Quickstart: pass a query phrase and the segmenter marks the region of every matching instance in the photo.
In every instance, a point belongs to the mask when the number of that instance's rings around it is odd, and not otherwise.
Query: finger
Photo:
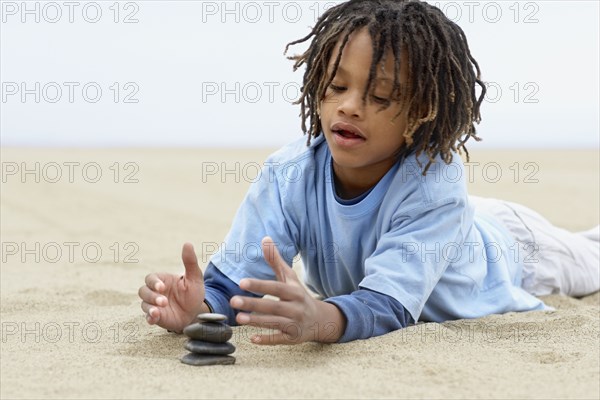
[[[257,293],[267,294],[278,297],[282,300],[292,300],[298,297],[294,287],[286,283],[268,280],[262,280],[249,278],[245,278],[241,280],[239,285],[241,289],[252,292]]]
[[[150,273],[152,274],[148,274],[145,278],[145,282],[148,288],[158,292],[163,292],[165,288],[165,285],[156,273]]]
[[[141,305],[142,310],[147,314],[155,318],[160,316],[160,310],[155,306],[146,302],[142,302]]]
[[[286,269],[290,269],[290,268],[285,261],[281,256],[272,239],[268,235],[262,239],[262,249],[264,258],[271,267],[275,273],[277,280],[281,282],[286,282]]]
[[[143,286],[139,288],[138,294],[141,299],[146,302],[152,305],[156,306],[160,306],[162,307],[168,305],[168,298],[156,292],[151,290],[148,286]]]
[[[203,276],[200,267],[199,268],[197,257],[194,251],[193,245],[190,243],[184,243],[182,250],[182,260],[184,264],[185,270],[185,275],[187,279],[194,280],[202,280]]]
[[[270,329],[282,330],[289,329],[294,323],[291,319],[284,317],[269,315],[262,315],[239,312],[236,317],[236,322],[241,325],[247,325]]]
[[[294,334],[287,333],[283,332],[274,332],[272,333],[255,335],[251,338],[251,342],[255,344],[262,345],[289,345],[299,343],[299,337]]]
[[[141,306],[142,310],[146,313],[146,319],[148,323],[152,325],[157,323],[160,319],[160,310],[156,307],[148,303],[142,301]]]
[[[296,310],[293,307],[290,302],[277,301],[269,299],[245,297],[243,296],[233,296],[230,301],[230,304],[233,308],[250,312],[256,312],[264,314],[285,317],[291,317],[296,314]]]

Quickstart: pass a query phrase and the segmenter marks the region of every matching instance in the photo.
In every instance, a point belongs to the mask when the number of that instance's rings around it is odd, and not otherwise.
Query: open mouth
[[[342,138],[347,139],[361,140],[362,141],[366,140],[365,137],[358,127],[351,124],[340,121],[338,121],[331,126],[331,131],[336,135]]]
[[[364,139],[362,136],[355,134],[352,132],[347,130],[341,129],[337,129],[339,130],[334,130],[333,132],[342,136],[349,139]]]

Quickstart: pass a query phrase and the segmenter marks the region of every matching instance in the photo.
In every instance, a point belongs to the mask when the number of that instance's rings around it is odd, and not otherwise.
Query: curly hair
[[[474,124],[481,122],[480,107],[486,92],[478,63],[471,55],[465,34],[460,27],[446,17],[440,9],[419,0],[351,0],[328,9],[322,14],[309,34],[286,45],[284,55],[290,47],[313,38],[305,53],[286,57],[295,61],[293,68],[295,72],[301,65],[306,65],[300,97],[295,103],[301,106],[301,126],[304,134],[308,134],[307,146],[313,137],[318,137],[322,130],[318,107],[337,72],[343,50],[353,32],[367,28],[372,40],[373,53],[369,76],[363,97],[363,103],[372,89],[377,67],[386,52],[391,50],[394,58],[394,82],[391,96],[384,108],[389,106],[390,100],[399,101],[408,109],[408,123],[402,135],[405,139],[405,151],[416,151],[417,156],[423,152],[428,155],[429,161],[424,170],[424,175],[438,154],[446,164],[451,162],[452,151],[465,152],[468,161],[469,154],[465,144],[470,138],[479,141]],[[399,74],[402,54],[407,54],[408,84],[401,91]],[[340,43],[331,74],[327,73],[333,50]],[[476,95],[476,84],[481,87],[480,96]],[[311,121],[307,130],[307,120]]]

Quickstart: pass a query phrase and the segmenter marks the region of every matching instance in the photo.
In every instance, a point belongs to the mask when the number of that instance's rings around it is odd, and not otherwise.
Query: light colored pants
[[[538,213],[520,204],[496,199],[470,196],[470,201],[477,209],[493,215],[511,234],[520,247],[520,259],[524,265],[522,287],[528,292],[536,296],[558,294],[580,297],[600,290],[600,225],[587,231],[574,233],[553,225]]]

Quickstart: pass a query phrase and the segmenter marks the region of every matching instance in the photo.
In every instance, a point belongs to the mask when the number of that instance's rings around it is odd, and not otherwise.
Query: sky
[[[1,146],[152,147],[278,147],[301,136],[299,106],[292,103],[298,96],[303,71],[292,72],[292,62],[282,54],[286,43],[306,35],[320,13],[338,2],[300,1],[7,1],[0,3],[0,142]],[[477,128],[483,140],[478,146],[496,148],[582,147],[599,148],[599,1],[428,1],[439,7],[463,29],[489,89],[482,108],[482,122]],[[300,53],[306,47],[302,45],[291,47],[290,54]]]

